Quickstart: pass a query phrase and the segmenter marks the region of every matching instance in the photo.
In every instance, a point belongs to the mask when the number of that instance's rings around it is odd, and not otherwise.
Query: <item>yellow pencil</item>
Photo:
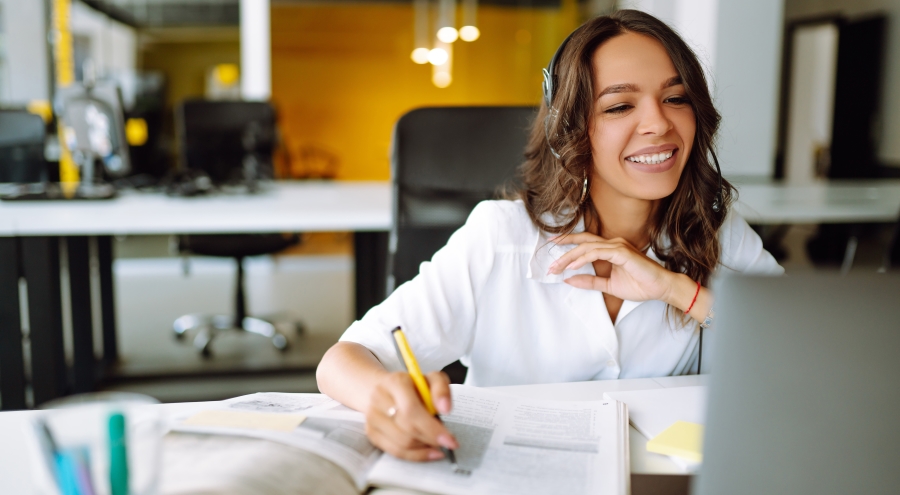
[[[427,381],[422,373],[415,357],[401,328],[399,326],[392,330],[392,334],[398,355],[414,383],[418,392],[427,411],[441,421],[434,404]],[[458,466],[453,451],[442,446],[441,449],[453,465]]]

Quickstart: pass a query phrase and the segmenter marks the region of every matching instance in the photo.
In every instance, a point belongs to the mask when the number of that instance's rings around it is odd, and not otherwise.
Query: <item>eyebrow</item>
[[[620,84],[612,85],[607,87],[599,93],[598,98],[610,94],[634,92],[639,92],[640,90],[638,85],[631,83]],[[675,86],[683,84],[682,78],[677,75],[672,77],[671,77],[662,83],[661,89],[666,89]]]

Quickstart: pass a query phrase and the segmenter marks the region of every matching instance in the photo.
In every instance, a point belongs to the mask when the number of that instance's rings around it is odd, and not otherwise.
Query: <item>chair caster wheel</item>
[[[295,333],[299,336],[302,336],[306,331],[306,326],[304,323],[300,322],[295,322],[294,325],[295,329]]]
[[[208,344],[201,349],[201,355],[204,359],[208,359],[212,357],[211,347]]]
[[[276,349],[281,351],[285,351],[288,346],[288,342],[285,336],[281,334],[277,334],[271,338],[272,342]]]
[[[185,335],[184,333],[176,332],[174,334],[174,338],[178,341],[183,341],[185,337]]]

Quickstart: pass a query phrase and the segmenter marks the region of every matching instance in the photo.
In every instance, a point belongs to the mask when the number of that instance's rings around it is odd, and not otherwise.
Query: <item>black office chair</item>
[[[207,101],[194,100],[184,102],[176,111],[176,124],[180,140],[183,165],[188,170],[204,174],[213,185],[243,185],[251,195],[260,189],[260,181],[271,177],[276,122],[274,109],[268,103],[235,101]],[[263,234],[183,235],[178,237],[178,249],[180,253],[235,258],[237,265],[237,273],[234,310],[232,315],[211,315],[190,314],[179,317],[173,324],[174,333],[180,340],[190,331],[197,330],[193,345],[206,357],[211,355],[211,342],[218,331],[243,331],[269,338],[277,349],[285,350],[289,340],[268,320],[247,316],[243,262],[245,257],[277,253],[299,242],[299,235]],[[295,327],[299,332],[303,326],[294,322]]]
[[[448,240],[451,234],[464,224],[470,212],[478,202],[495,197],[499,188],[513,180],[518,166],[522,163],[530,126],[536,112],[534,107],[515,106],[511,107],[445,107],[416,109],[402,116],[395,125],[392,150],[392,172],[394,193],[393,222],[388,260],[387,293],[417,275],[420,263],[429,260]],[[457,361],[445,369],[453,383],[463,383],[467,369]]]
[[[39,183],[47,180],[47,164],[44,155],[45,126],[43,120],[38,116],[23,110],[0,110],[0,182],[17,183]]]

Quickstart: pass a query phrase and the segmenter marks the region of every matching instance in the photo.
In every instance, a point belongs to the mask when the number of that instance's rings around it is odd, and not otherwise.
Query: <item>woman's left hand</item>
[[[612,266],[610,274],[606,277],[583,274],[570,277],[564,281],[575,287],[600,291],[621,299],[636,301],[659,300],[667,302],[675,275],[639,251],[627,241],[619,238],[609,240],[587,232],[564,235],[552,240],[558,244],[577,244],[576,247],[561,257],[550,266],[549,273],[559,274],[566,270],[573,270],[598,260],[608,261]]]

